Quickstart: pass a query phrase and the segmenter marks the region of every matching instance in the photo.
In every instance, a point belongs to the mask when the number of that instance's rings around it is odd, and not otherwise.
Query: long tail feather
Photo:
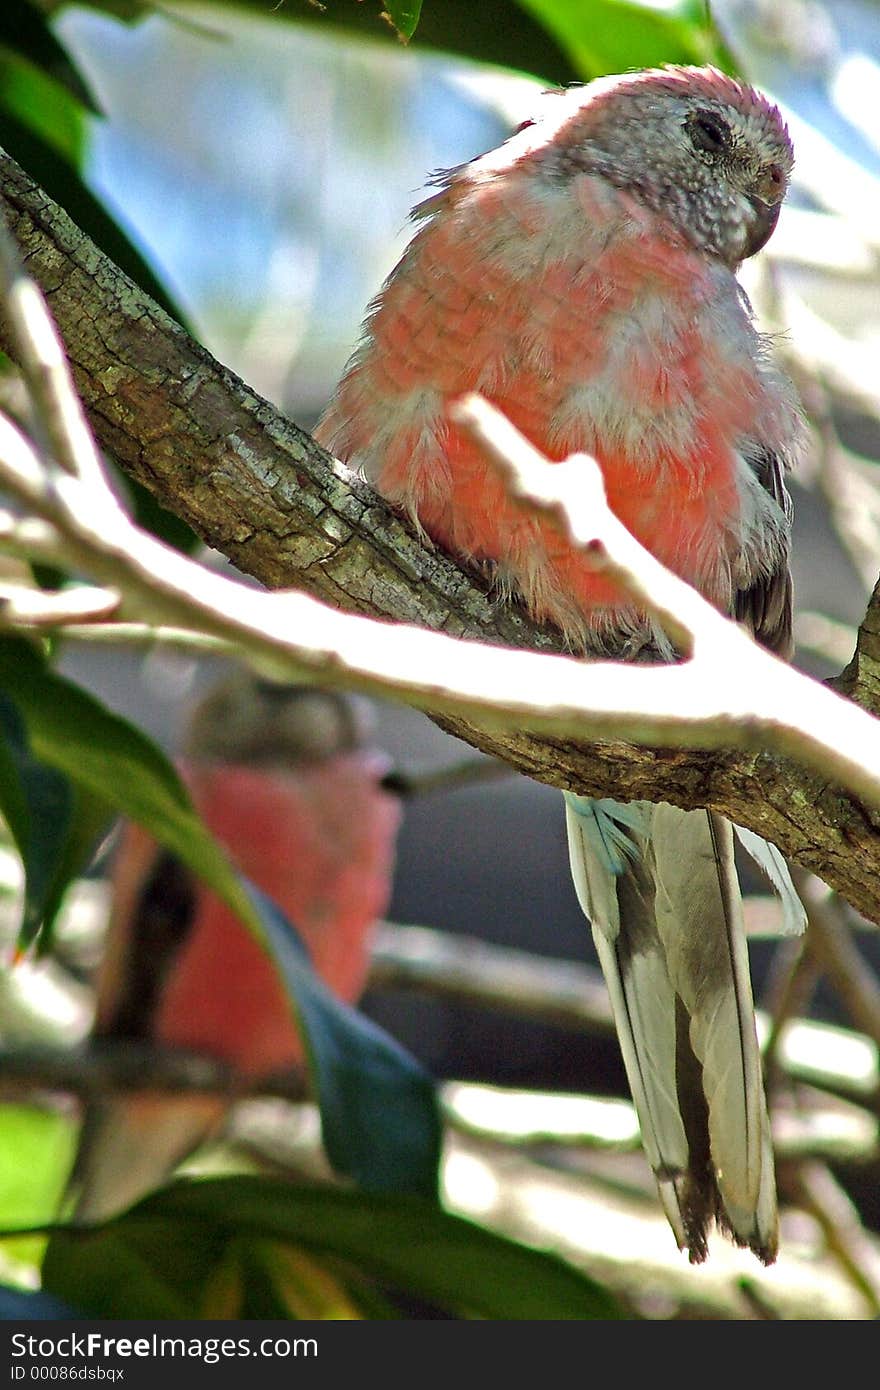
[[[663,949],[653,922],[652,886],[646,874],[639,825],[646,831],[650,807],[637,802],[624,807],[610,801],[590,802],[581,798],[566,797],[569,852],[573,879],[582,909],[591,922],[596,949],[608,989],[625,1068],[639,1120],[646,1153],[656,1176],[663,1205],[680,1247],[688,1245],[686,1216],[679,1200],[681,1178],[688,1168],[688,1143],[677,1098],[675,997],[666,967]]]
[[[707,1233],[713,1219],[768,1262],[776,1251],[776,1199],[771,1150],[730,822],[708,811],[684,812],[665,804],[597,802],[566,796],[569,851],[574,883],[582,909],[589,919],[608,989],[631,1090],[663,1205],[679,1244],[695,1262],[705,1258]]]
[[[650,851],[656,887],[655,907],[658,932],[663,942],[672,983],[689,1016],[689,1039],[702,1068],[702,1084],[708,1110],[710,1154],[724,1215],[734,1237],[767,1260],[774,1258],[777,1240],[775,1203],[766,1211],[768,1187],[765,1135],[766,1113],[740,893],[734,864],[733,829],[730,822],[713,812],[686,812],[663,803],[652,808]]]

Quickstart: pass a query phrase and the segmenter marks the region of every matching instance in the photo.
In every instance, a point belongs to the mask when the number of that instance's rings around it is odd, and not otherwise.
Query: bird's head
[[[191,716],[185,742],[185,757],[196,763],[250,764],[254,766],[298,768],[304,764],[320,762],[360,747],[371,731],[367,704],[341,692],[283,683],[243,670],[219,680],[198,703]]]
[[[772,234],[788,187],[793,161],[792,144],[779,109],[752,88],[712,68],[672,67],[605,78],[546,97],[544,112],[522,136],[530,147],[525,159],[536,162],[544,176],[563,178],[582,172],[599,175],[665,217],[689,243],[734,267],[761,248]]]

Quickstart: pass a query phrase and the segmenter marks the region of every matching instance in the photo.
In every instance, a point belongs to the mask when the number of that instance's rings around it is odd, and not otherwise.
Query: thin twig
[[[119,607],[119,596],[115,592],[86,585],[74,585],[57,592],[50,592],[22,585],[0,583],[0,627],[63,627],[71,623],[96,622],[112,617]]]
[[[856,1288],[868,1299],[875,1315],[880,1315],[880,1259],[874,1242],[869,1238],[854,1206],[825,1164],[815,1160],[798,1164],[785,1181],[791,1196],[816,1218],[822,1229],[831,1251]]]
[[[536,464],[544,471],[543,504],[576,521],[567,527],[578,544],[610,566],[636,602],[645,602],[686,650],[691,639],[695,658],[672,667],[628,666],[488,648],[410,626],[377,623],[340,612],[302,594],[261,594],[197,565],[138,529],[124,513],[101,471],[83,462],[77,475],[48,475],[40,458],[13,429],[13,447],[0,451],[2,481],[32,515],[6,533],[6,544],[23,555],[30,535],[38,558],[52,557],[123,595],[119,618],[196,631],[237,648],[242,657],[287,679],[311,679],[400,699],[494,748],[497,738],[506,753],[528,733],[556,739],[624,739],[653,748],[736,748],[787,755],[880,808],[880,728],[867,713],[778,662],[650,556],[619,525],[601,495],[601,474],[595,469],[596,507],[586,517],[564,487],[555,502],[551,492],[571,474],[567,465]],[[850,891],[862,909],[880,912],[871,876],[853,871]],[[751,798],[736,818],[766,834],[768,805]],[[820,866],[811,847],[809,862],[837,883],[841,856],[823,854]],[[484,435],[505,424],[484,405]],[[677,799],[658,770],[655,794]],[[533,761],[528,769],[552,781],[551,765]],[[592,791],[566,771],[559,785]],[[784,833],[791,823],[773,813],[773,828]]]
[[[474,439],[505,485],[509,495],[531,513],[546,519],[573,548],[586,555],[595,568],[617,583],[642,610],[655,616],[683,656],[691,655],[697,632],[718,635],[714,624],[706,624],[707,605],[691,587],[674,578],[629,532],[608,507],[603,475],[597,460],[580,452],[549,468],[547,459],[501,413],[480,396],[473,393],[456,401],[450,409],[451,417]]]
[[[242,1077],[223,1061],[209,1055],[128,1040],[103,1039],[78,1048],[25,1045],[0,1047],[0,1096],[10,1099],[49,1093],[74,1095],[84,1102],[119,1094],[217,1096],[231,1104],[258,1098],[301,1103],[310,1096],[304,1073],[292,1069],[270,1077]],[[511,1089],[495,1085],[450,1081],[440,1084],[439,1092],[444,1121],[456,1130],[515,1147],[549,1145],[618,1152],[638,1152],[641,1148],[637,1118],[630,1101],[602,1096]],[[852,1105],[841,1112],[820,1101],[782,1117],[774,1132],[775,1149],[782,1160],[816,1157],[857,1164],[876,1162],[878,1145],[875,1122]]]
[[[420,770],[397,766],[383,778],[383,787],[406,799],[453,791],[476,785],[480,786],[515,775],[515,770],[499,760],[471,756],[456,762],[427,770]]]
[[[517,1089],[471,1082],[447,1081],[441,1087],[441,1103],[445,1122],[456,1131],[516,1148],[553,1146],[597,1152],[630,1153],[642,1151],[638,1120],[633,1105],[627,1100],[578,1093]],[[803,1098],[800,1110],[773,1116],[774,1152],[783,1161],[812,1157],[860,1165],[877,1163],[880,1147],[875,1120],[857,1107],[835,1105],[815,1091],[813,1104]]]

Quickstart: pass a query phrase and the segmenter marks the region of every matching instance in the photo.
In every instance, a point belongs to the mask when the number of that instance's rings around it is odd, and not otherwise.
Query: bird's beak
[[[748,234],[743,257],[745,259],[755,254],[766,244],[775,228],[778,220],[781,203],[768,203],[752,194],[748,200],[753,210],[755,215]]]

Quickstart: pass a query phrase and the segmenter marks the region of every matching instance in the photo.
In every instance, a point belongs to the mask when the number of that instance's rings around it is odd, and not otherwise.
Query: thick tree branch
[[[12,226],[32,273],[47,294],[70,354],[76,380],[99,443],[209,541],[269,587],[294,585],[349,611],[407,621],[450,633],[511,645],[558,649],[558,638],[533,626],[517,609],[492,603],[482,585],[421,544],[373,493],[208,355],[114,268],[12,161],[0,157],[0,183]],[[478,701],[467,718],[443,712],[443,700],[423,701],[443,726],[541,780],[598,794],[666,799],[685,806],[711,805],[762,832],[834,885],[868,916],[880,916],[880,816],[823,776],[761,751],[771,731],[766,719],[751,720],[748,701],[726,716],[698,750],[659,749],[612,742],[587,747],[568,741],[578,703],[560,711],[584,676],[573,661],[558,664],[559,704],[544,720],[514,716],[484,722]],[[646,701],[629,725],[611,720],[592,728],[607,737],[659,738],[675,717],[675,670],[629,672],[639,680]],[[847,686],[869,708],[876,707],[878,691],[857,669]],[[410,633],[413,670],[432,649],[429,634]],[[612,673],[599,663],[590,672],[594,694]],[[705,744],[721,741],[740,744],[740,752],[707,753]],[[308,615],[307,602],[289,598],[288,617]],[[0,326],[0,345],[15,354],[13,335]],[[172,603],[160,622],[181,623],[180,611]],[[659,720],[648,701],[666,689]],[[474,650],[473,665],[481,668],[484,654]],[[92,567],[91,572],[101,583],[113,581]]]

